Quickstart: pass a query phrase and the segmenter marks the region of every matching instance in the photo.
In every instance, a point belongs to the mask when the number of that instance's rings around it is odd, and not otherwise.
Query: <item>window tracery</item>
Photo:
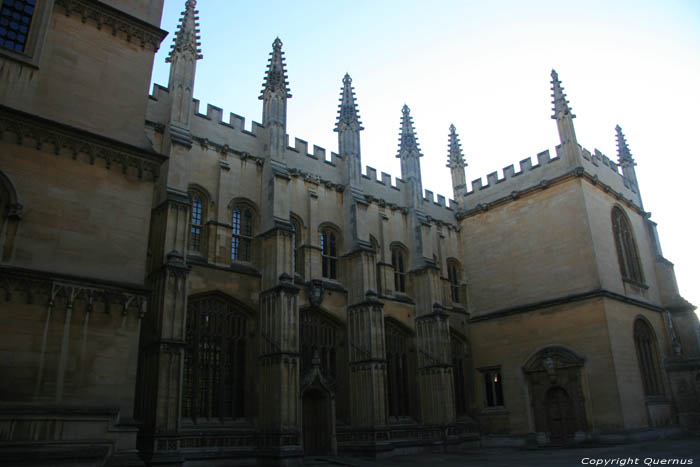
[[[246,331],[247,315],[231,303],[219,297],[207,297],[190,301],[188,308],[186,328],[186,341],[183,382],[182,416],[197,420],[236,418],[244,416],[246,360]]]
[[[385,327],[386,350],[387,366],[387,390],[389,411],[389,415],[393,417],[410,416],[409,380],[409,367],[408,354],[409,336],[396,324],[389,320],[385,320]]]
[[[404,248],[399,245],[394,245],[391,247],[392,259],[392,265],[394,272],[394,290],[398,292],[406,292],[406,271],[405,267],[406,261],[406,256]]]
[[[251,209],[247,206],[243,205],[237,205],[233,207],[232,216],[231,261],[251,261],[252,255],[253,214]]]
[[[656,340],[652,329],[643,319],[637,318],[634,324],[634,339],[638,362],[646,396],[658,396],[663,395],[663,387],[659,373],[658,358],[656,348]]]
[[[612,209],[612,219],[614,239],[616,248],[621,275],[625,279],[642,284],[644,280],[637,248],[628,219],[624,212],[617,206]]]
[[[335,231],[329,228],[324,228],[321,232],[320,240],[322,253],[322,275],[324,278],[337,279],[338,247],[337,235]]]

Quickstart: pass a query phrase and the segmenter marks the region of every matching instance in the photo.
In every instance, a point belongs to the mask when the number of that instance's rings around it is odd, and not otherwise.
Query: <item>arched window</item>
[[[451,298],[453,303],[461,303],[460,290],[460,268],[458,263],[453,259],[449,259],[447,262],[448,276],[449,284],[450,282]]]
[[[408,346],[410,337],[398,324],[386,319],[385,324],[386,354],[387,362],[387,387],[388,395],[389,415],[393,417],[410,416],[409,381],[408,356]]]
[[[321,236],[320,240],[322,253],[322,276],[326,278],[337,279],[337,265],[338,259],[337,255],[338,249],[337,234],[332,229],[326,228],[321,231]]]
[[[190,244],[189,246],[192,251],[201,251],[201,245],[202,224],[203,216],[203,205],[201,196],[195,194],[192,199],[191,204],[192,205],[191,212]]]
[[[612,209],[612,218],[613,232],[620,270],[623,278],[632,281],[642,284],[644,281],[637,248],[628,219],[624,212],[617,206]]]
[[[182,416],[196,419],[216,419],[244,417],[246,358],[246,314],[240,310],[232,303],[222,298],[210,296],[189,301],[187,315],[182,407]]]
[[[303,265],[301,255],[301,239],[302,233],[301,224],[295,217],[290,220],[292,232],[292,271],[297,274],[302,274],[303,270]]]
[[[337,375],[337,347],[339,335],[339,327],[330,319],[323,315],[323,313],[312,309],[306,309],[300,311],[301,325],[300,333],[301,353],[301,367],[302,375],[306,373],[312,366],[312,360],[316,351],[320,359],[320,369],[325,378],[331,383],[335,382]]]
[[[392,245],[391,249],[392,259],[392,265],[394,272],[394,290],[398,292],[406,292],[406,256],[404,248],[399,245]]]
[[[639,318],[634,322],[634,339],[640,371],[642,378],[646,396],[654,396],[663,395],[663,385],[660,377],[656,347],[656,340],[652,329],[643,319]]]
[[[252,253],[253,214],[251,209],[244,205],[238,205],[233,207],[232,216],[232,229],[231,252],[231,257],[232,261],[236,260],[241,261],[251,261]]]
[[[467,397],[465,384],[465,380],[467,357],[467,345],[465,341],[459,337],[453,332],[450,337],[451,341],[451,347],[452,363],[454,370],[453,378],[454,384],[454,392],[456,413],[458,416],[467,414]]]

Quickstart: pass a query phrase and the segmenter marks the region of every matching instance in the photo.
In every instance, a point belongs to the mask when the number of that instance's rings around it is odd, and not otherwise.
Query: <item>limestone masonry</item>
[[[672,263],[663,257],[655,225],[644,208],[632,153],[620,126],[616,161],[577,143],[573,114],[557,72],[551,71],[553,114],[560,138],[555,154],[545,151],[469,184],[457,127],[446,128],[453,199],[447,200],[422,187],[420,144],[408,105],[398,110],[400,179],[362,165],[360,137],[363,129],[350,75],[341,78],[337,154],[287,136],[287,108],[291,94],[281,39],[274,39],[261,90],[262,120],[246,131],[244,118],[208,104],[205,110],[193,96],[197,62],[201,59],[196,1],[187,0],[168,55],[170,74],[167,86],[149,86],[154,56],[167,33],[159,28],[163,0],[0,0],[0,411],[0,465],[156,466],[295,465],[311,454],[381,456],[478,446],[543,446],[645,439],[700,429],[700,327],[692,305],[679,295]]]

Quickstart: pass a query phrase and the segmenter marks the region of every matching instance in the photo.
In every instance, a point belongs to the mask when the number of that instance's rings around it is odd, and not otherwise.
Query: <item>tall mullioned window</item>
[[[632,232],[628,218],[622,210],[618,207],[614,207],[612,211],[612,221],[614,238],[621,275],[625,279],[642,284],[644,280],[637,247]]]
[[[394,417],[409,416],[410,414],[408,352],[409,342],[410,336],[397,325],[388,320],[385,323],[387,370],[387,387],[388,395],[389,415]]]
[[[406,271],[405,267],[406,261],[406,256],[404,250],[400,246],[396,245],[391,248],[392,258],[392,265],[394,272],[394,289],[398,292],[406,292]]]
[[[29,32],[36,6],[36,0],[2,0],[0,3],[0,46],[22,54],[25,50],[29,36]]]
[[[191,300],[188,306],[186,329],[186,340],[183,382],[182,416],[196,420],[229,419],[244,416],[246,360],[246,315],[233,304],[219,297],[208,297]]]
[[[638,318],[634,324],[634,338],[638,361],[646,396],[658,396],[663,395],[663,386],[660,377],[656,347],[656,341],[652,328],[642,319]]]
[[[337,237],[336,233],[330,229],[324,229],[321,233],[320,241],[321,239],[322,261],[322,276],[326,278],[337,279],[337,264],[338,260],[337,253],[338,250]]]
[[[201,197],[195,195],[192,201],[191,223],[190,236],[190,249],[196,251],[200,251],[201,247],[201,237],[203,213],[203,205]]]
[[[253,215],[250,208],[243,206],[237,206],[233,208],[232,219],[231,259],[241,261],[251,261],[252,250]]]
[[[448,260],[447,266],[448,270],[448,279],[450,284],[451,296],[452,302],[457,303],[461,303],[460,292],[460,285],[459,264],[454,260]]]

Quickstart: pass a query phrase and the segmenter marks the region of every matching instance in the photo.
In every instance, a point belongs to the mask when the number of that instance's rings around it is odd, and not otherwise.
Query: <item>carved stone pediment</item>
[[[562,346],[550,346],[539,351],[530,357],[523,367],[523,371],[527,374],[532,373],[545,372],[550,375],[554,375],[558,369],[583,366],[584,360],[572,351]]]

